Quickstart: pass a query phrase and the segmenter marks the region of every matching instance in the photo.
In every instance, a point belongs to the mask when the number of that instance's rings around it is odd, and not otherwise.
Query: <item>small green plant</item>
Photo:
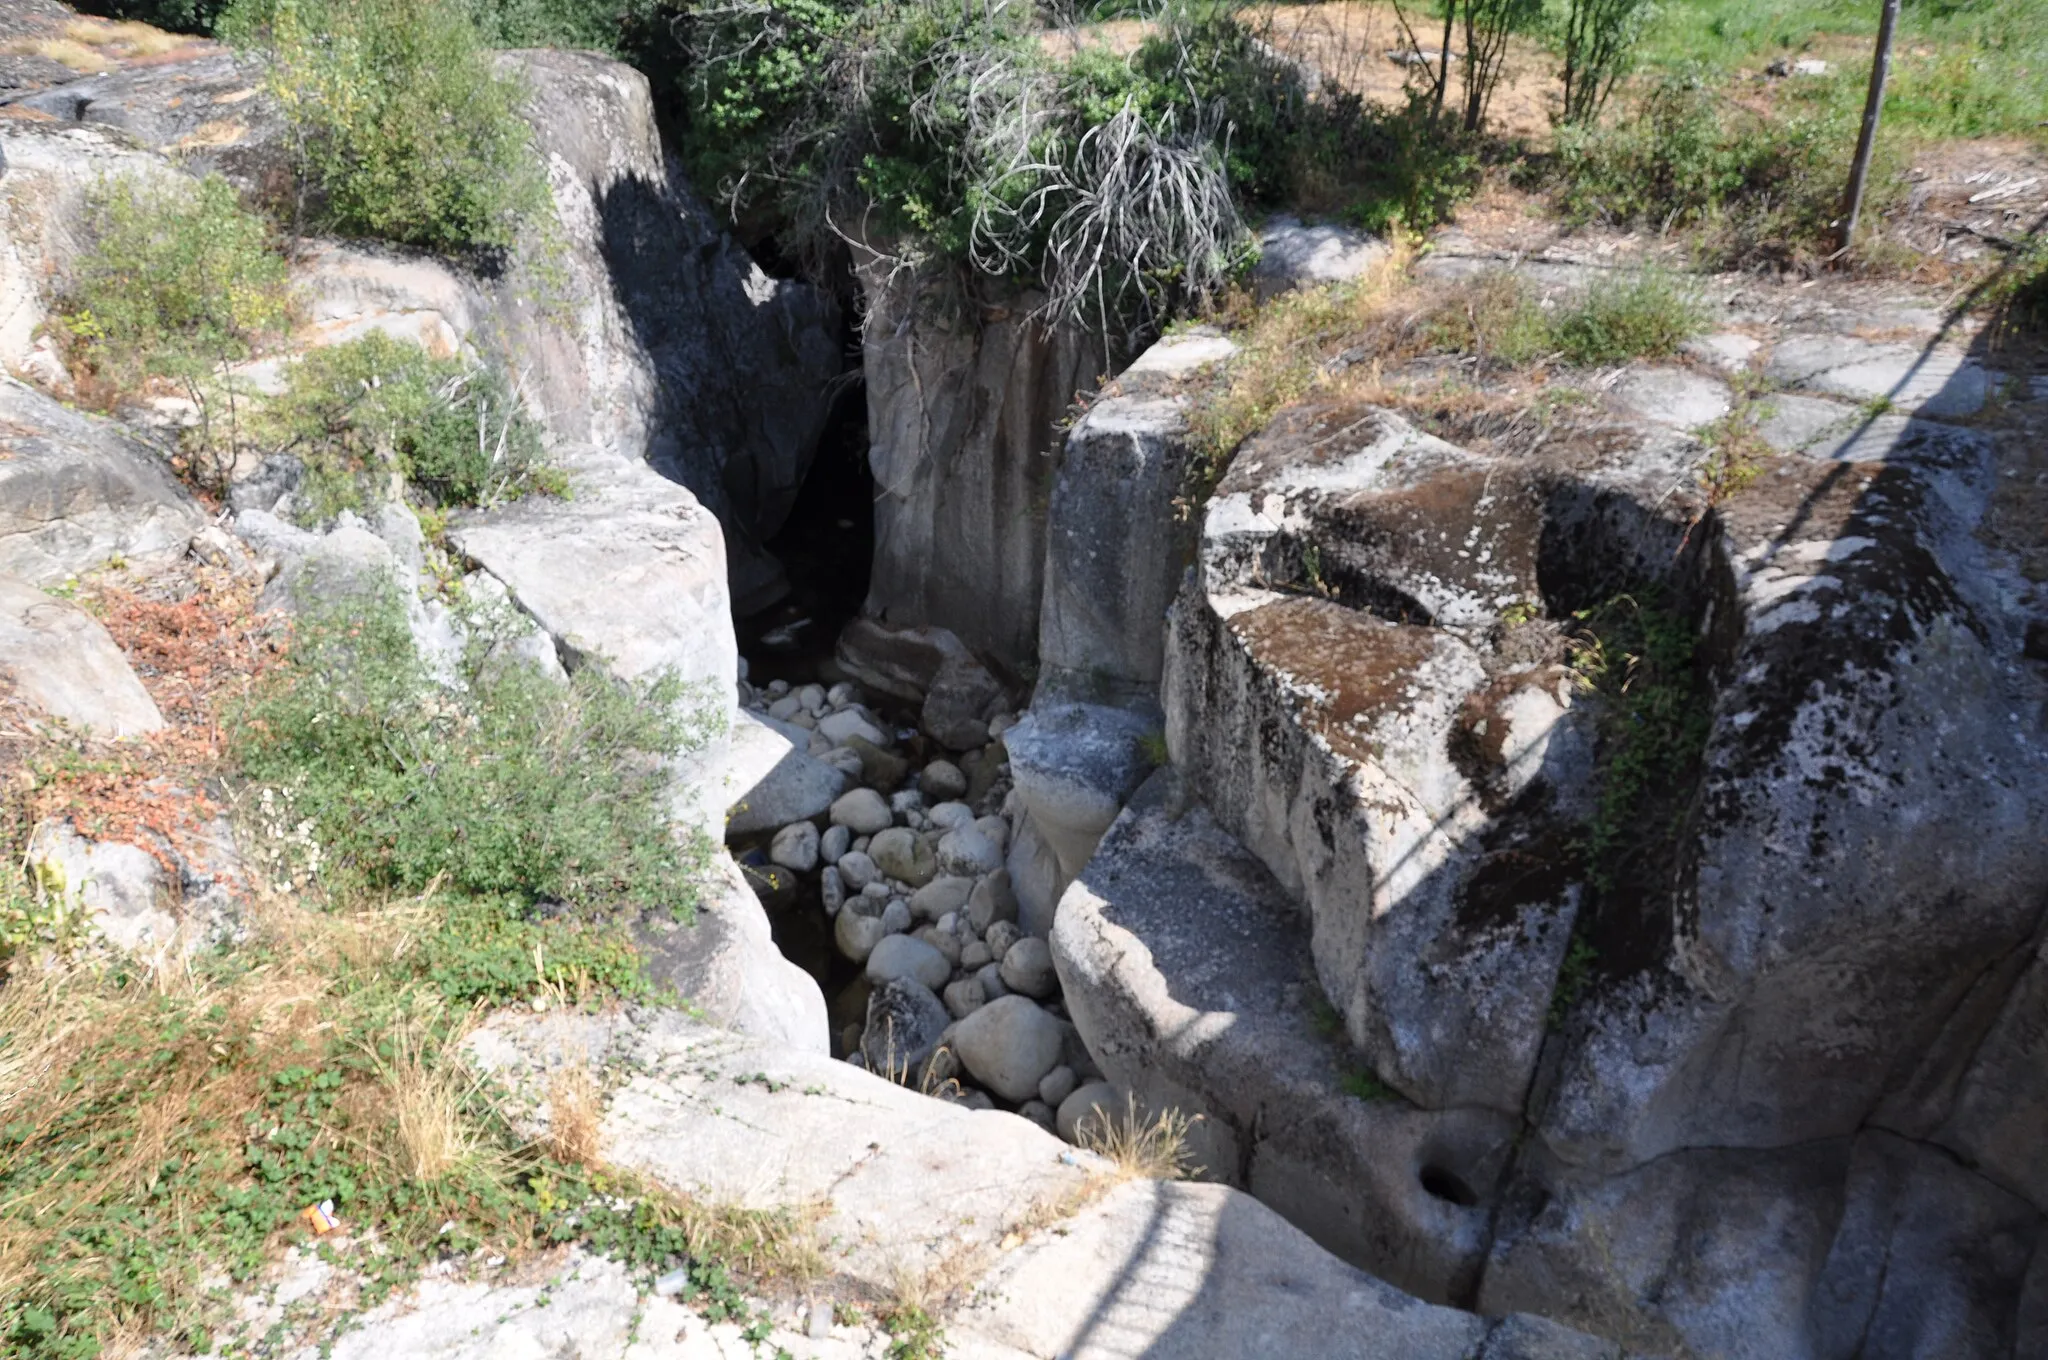
[[[889,1360],[943,1360],[945,1339],[943,1325],[925,1307],[906,1303],[883,1309],[877,1317],[891,1340],[885,1353]]]
[[[255,426],[264,447],[294,454],[305,464],[305,510],[314,521],[375,499],[394,472],[425,498],[429,508],[482,505],[536,491],[560,494],[565,488],[558,472],[544,465],[539,434],[498,370],[434,357],[418,346],[374,333],[349,344],[312,351],[289,369],[286,393],[265,405]]]
[[[1600,800],[1586,832],[1584,850],[1589,882],[1599,893],[1609,893],[1641,866],[1657,864],[1672,848],[1688,810],[1683,792],[1691,786],[1710,731],[1711,713],[1695,671],[1696,632],[1687,619],[1665,606],[1655,589],[1617,595],[1596,607],[1576,612],[1571,664],[1582,684],[1605,700],[1599,755]]]
[[[252,785],[287,790],[321,844],[323,881],[375,892],[419,892],[434,883],[457,895],[524,908],[553,902],[587,913],[631,907],[691,915],[706,846],[681,842],[669,832],[667,758],[699,745],[712,734],[679,683],[627,686],[585,666],[564,688],[523,664],[473,665],[461,691],[437,684],[418,657],[396,592],[360,597],[301,620],[288,661],[269,675],[234,717],[231,751]]]
[[[1373,1072],[1363,1067],[1355,1067],[1346,1070],[1340,1078],[1340,1088],[1345,1094],[1364,1101],[1373,1102],[1390,1100],[1398,1097],[1398,1093]]]
[[[1596,948],[1583,937],[1575,936],[1571,941],[1564,959],[1561,964],[1546,1018],[1547,1025],[1553,1031],[1561,1029],[1569,1017],[1571,1011],[1583,997],[1591,983],[1600,957]]]
[[[171,382],[197,406],[204,426],[234,427],[240,411],[227,371],[285,329],[292,310],[286,264],[270,225],[244,208],[229,182],[214,175],[202,181],[113,179],[91,191],[86,208],[90,244],[75,264],[57,313],[73,362],[107,403],[134,393],[152,379]]]
[[[1554,345],[1568,362],[1583,365],[1619,362],[1635,358],[1665,358],[1676,352],[1680,344],[1704,328],[1706,314],[1695,292],[1669,274],[1652,270],[1598,282],[1561,308],[1549,323]]]
[[[1517,366],[1552,357],[1574,365],[1591,365],[1667,356],[1704,325],[1704,312],[1695,295],[1672,276],[1652,271],[1601,281],[1546,308],[1523,278],[1508,270],[1491,270],[1448,292],[1426,319],[1425,334],[1434,348]]]
[[[232,40],[261,48],[270,63],[269,85],[294,129],[307,198],[316,218],[332,230],[451,253],[504,252],[549,205],[549,191],[518,108],[524,93],[517,82],[499,73],[466,5],[437,0],[237,0],[218,25]]]
[[[1150,731],[1142,735],[1139,743],[1141,755],[1152,767],[1163,768],[1170,764],[1170,749],[1164,731]]]

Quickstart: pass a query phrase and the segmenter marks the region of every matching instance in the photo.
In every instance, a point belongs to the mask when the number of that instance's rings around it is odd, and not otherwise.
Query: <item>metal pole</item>
[[[1863,118],[1845,200],[1839,254],[1844,254],[1852,247],[1861,210],[1887,82],[1895,28],[1902,0],[1883,0],[1883,8]]]

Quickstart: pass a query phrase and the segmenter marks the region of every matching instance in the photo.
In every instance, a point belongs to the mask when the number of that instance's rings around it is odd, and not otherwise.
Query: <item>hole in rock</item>
[[[1432,1164],[1422,1168],[1419,1177],[1423,1190],[1433,1197],[1463,1207],[1474,1207],[1479,1201],[1478,1195],[1462,1178],[1440,1166]]]
[[[736,621],[740,654],[746,659],[750,681],[759,687],[779,678],[795,685],[841,679],[831,660],[839,631],[857,614],[867,594],[874,542],[873,516],[874,484],[868,461],[867,407],[864,385],[855,381],[838,394],[816,452],[787,519],[765,546],[784,566],[791,587],[788,596],[770,608]]]

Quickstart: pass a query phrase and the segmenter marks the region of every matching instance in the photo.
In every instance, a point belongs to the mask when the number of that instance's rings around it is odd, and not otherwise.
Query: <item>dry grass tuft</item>
[[[1082,1119],[1076,1130],[1080,1145],[1114,1163],[1119,1180],[1149,1179],[1164,1180],[1189,1179],[1204,1170],[1194,1162],[1186,1140],[1195,1120],[1176,1109],[1168,1109],[1148,1118],[1142,1114],[1134,1096],[1127,1096],[1124,1113],[1097,1112]]]
[[[594,1167],[601,1162],[602,1095],[587,1069],[579,1064],[558,1070],[549,1086],[546,1145],[551,1156],[566,1164]]]
[[[98,74],[110,69],[113,64],[110,59],[94,48],[70,39],[43,39],[29,44],[28,51],[34,55],[56,62],[83,74]]]
[[[81,18],[70,22],[65,29],[65,39],[90,48],[117,48],[123,57],[145,57],[161,55],[192,44],[192,38],[170,33],[138,21],[109,21]]]

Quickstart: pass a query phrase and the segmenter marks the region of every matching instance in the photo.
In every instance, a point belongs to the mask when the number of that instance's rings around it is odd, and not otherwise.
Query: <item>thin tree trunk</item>
[[[1852,248],[1863,202],[1888,76],[1893,38],[1902,0],[1883,0],[1881,19],[1862,122],[1845,198],[1839,253],[1844,254]]]

